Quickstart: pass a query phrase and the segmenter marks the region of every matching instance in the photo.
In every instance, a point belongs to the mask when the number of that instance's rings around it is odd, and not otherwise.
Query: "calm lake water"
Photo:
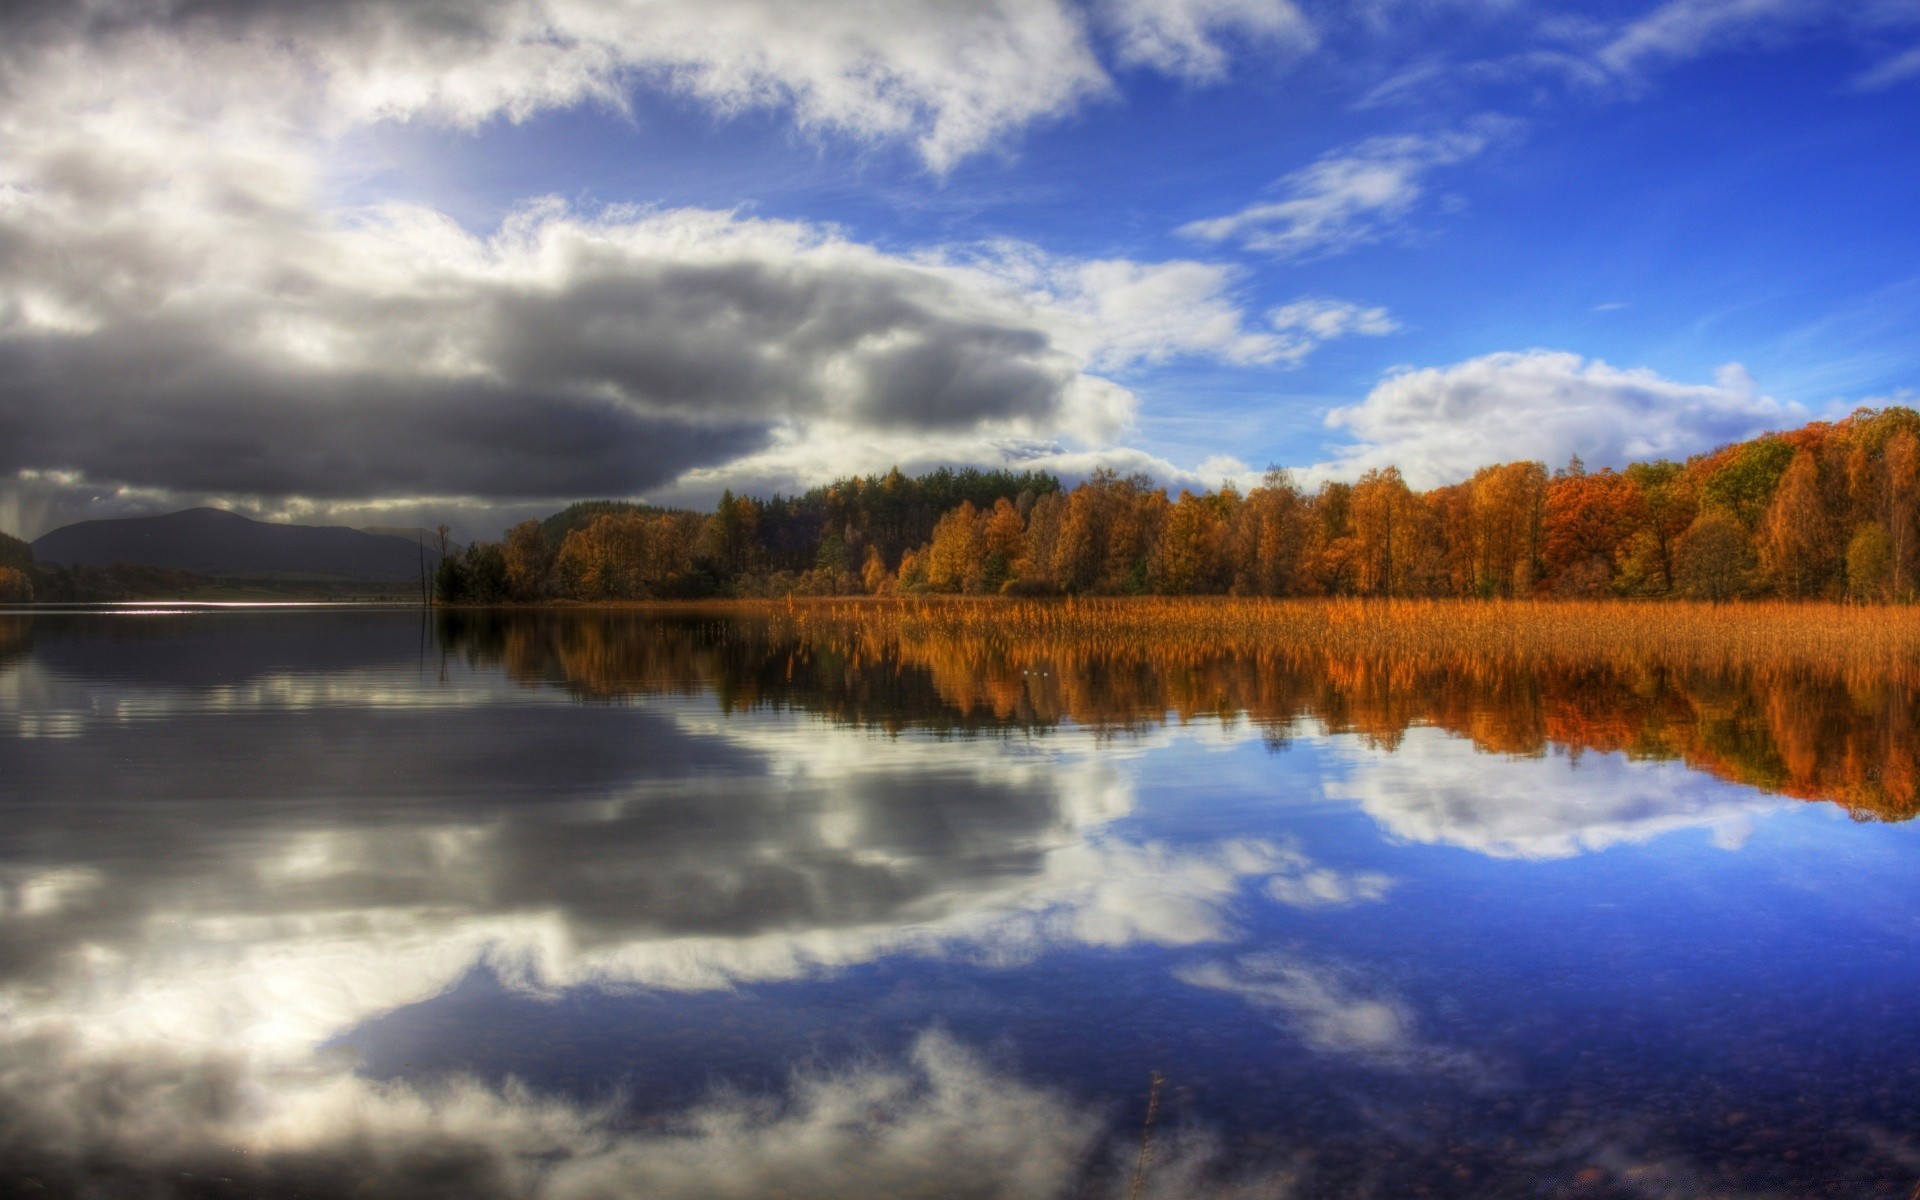
[[[244,610],[0,616],[0,1180],[9,1194],[131,1196],[1480,1196],[1911,1195],[1920,1177],[1920,822],[1914,822],[1915,694],[1891,681],[1592,668],[1563,672],[999,655],[987,648],[804,644],[746,624],[601,615]]]

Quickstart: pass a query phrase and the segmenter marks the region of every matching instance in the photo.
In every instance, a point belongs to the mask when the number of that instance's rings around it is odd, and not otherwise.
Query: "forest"
[[[899,473],[841,480],[794,497],[724,496],[711,514],[600,500],[516,526],[498,543],[478,542],[444,562],[435,583],[443,604],[876,594],[1199,595],[1307,597],[1815,599],[1910,603],[1920,579],[1920,412],[1890,406],[1733,444],[1680,462],[1656,461],[1590,471],[1576,458],[1558,470],[1526,461],[1487,466],[1462,482],[1419,493],[1392,467],[1304,491],[1285,470],[1271,470],[1257,488],[1171,495],[1144,477],[1100,472],[1069,491],[1045,474],[944,470],[915,479]]]

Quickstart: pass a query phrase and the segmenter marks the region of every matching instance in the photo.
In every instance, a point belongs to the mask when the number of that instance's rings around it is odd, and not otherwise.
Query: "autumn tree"
[[[1027,514],[1024,539],[1025,555],[1013,564],[1013,574],[1021,589],[1028,592],[1050,592],[1059,587],[1055,565],[1058,558],[1063,525],[1070,505],[1069,499],[1058,491],[1038,496]]]
[[[1472,477],[1471,486],[1477,593],[1484,596],[1524,596],[1530,594],[1537,578],[1546,486],[1546,471],[1538,462],[1517,462],[1481,469]]]
[[[1754,564],[1754,553],[1748,533],[1742,524],[1730,514],[1720,509],[1702,513],[1676,542],[1675,551],[1676,584],[1679,592],[1692,598],[1723,601],[1742,595],[1748,588]]]
[[[1545,493],[1541,537],[1541,559],[1548,588],[1557,595],[1591,596],[1608,594],[1616,571],[1630,542],[1646,523],[1645,495],[1633,480],[1606,469],[1596,473],[1570,470],[1550,480]]]
[[[1171,507],[1166,492],[1153,487],[1151,479],[1143,474],[1134,474],[1109,483],[1103,503],[1107,510],[1106,539],[1098,588],[1114,595],[1144,592],[1147,586],[1148,561]]]
[[[1705,474],[1701,489],[1702,507],[1717,508],[1733,517],[1749,530],[1755,529],[1765,514],[1779,483],[1797,453],[1793,444],[1777,436],[1766,436],[1703,459],[1698,469]]]
[[[1227,526],[1215,504],[1184,489],[1168,512],[1148,564],[1148,582],[1155,593],[1176,595],[1220,590],[1226,571],[1225,549]]]
[[[1354,591],[1357,566],[1352,517],[1352,485],[1329,480],[1321,485],[1311,502],[1308,539],[1303,557],[1312,595],[1350,595]]]
[[[1822,595],[1833,575],[1839,556],[1821,492],[1818,461],[1812,451],[1798,450],[1781,478],[1758,530],[1758,554],[1763,575],[1779,593],[1793,598]]]
[[[1017,505],[1004,496],[997,500],[991,512],[985,518],[982,537],[984,553],[982,573],[982,591],[996,592],[1013,576],[1016,565],[1025,561],[1027,554],[1026,524]]]
[[[1309,516],[1306,503],[1288,472],[1277,467],[1268,471],[1261,485],[1253,489],[1236,508],[1232,520],[1229,551],[1233,590],[1240,594],[1277,596],[1300,593],[1304,586],[1302,561],[1307,547]]]
[[[1848,592],[1854,599],[1864,602],[1880,601],[1888,596],[1891,573],[1891,558],[1890,541],[1885,529],[1875,521],[1860,525],[1848,543],[1845,558],[1845,564]]]
[[[960,506],[944,514],[936,524],[926,554],[926,585],[931,591],[953,593],[979,590],[984,566],[984,538],[976,510],[970,502],[963,501]]]
[[[1618,585],[1630,595],[1660,595],[1676,590],[1675,545],[1699,514],[1696,481],[1680,465],[1663,459],[1655,462],[1630,464],[1621,475],[1639,494],[1642,517],[1623,548]]]
[[[886,566],[885,561],[878,546],[870,544],[867,548],[861,572],[862,587],[870,594],[881,594],[889,590],[894,581]]]
[[[555,555],[538,521],[529,520],[507,529],[503,549],[507,591],[513,600],[521,602],[536,601],[546,596]]]
[[[1352,490],[1351,507],[1354,544],[1355,585],[1362,594],[1384,596],[1407,594],[1411,564],[1417,552],[1413,537],[1416,501],[1396,467],[1368,470]]]
[[[1920,440],[1910,428],[1902,428],[1887,441],[1883,454],[1883,518],[1888,536],[1889,586],[1895,598],[1906,599],[1912,595],[1916,578],[1916,551],[1920,546]]]

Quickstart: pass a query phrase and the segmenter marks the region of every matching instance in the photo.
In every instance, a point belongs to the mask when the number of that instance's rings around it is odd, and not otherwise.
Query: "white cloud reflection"
[[[1185,984],[1230,993],[1259,1008],[1274,1012],[1307,1046],[1322,1053],[1351,1058],[1376,1067],[1475,1076],[1486,1074],[1472,1055],[1439,1044],[1423,1035],[1414,1009],[1401,996],[1370,982],[1354,970],[1331,964],[1312,962],[1287,953],[1263,953],[1187,966],[1176,973]]]
[[[0,1167],[59,1191],[93,1187],[96,1167],[156,1179],[214,1177],[269,1193],[419,1195],[427,1179],[464,1196],[955,1195],[1066,1195],[1105,1148],[1105,1115],[1025,1083],[938,1036],[922,1039],[908,1060],[797,1074],[781,1095],[718,1097],[639,1135],[614,1111],[458,1080],[428,1086],[370,1081],[318,1047],[373,1017],[432,999],[484,963],[512,987],[540,992],[576,986],[700,989],[812,977],[891,954],[948,954],[1006,965],[1064,946],[1200,945],[1237,936],[1232,905],[1265,883],[1312,905],[1376,898],[1377,884],[1321,868],[1299,845],[1248,838],[1178,846],[1117,836],[1112,824],[1136,809],[1129,760],[1072,731],[1037,741],[880,736],[783,711],[720,716],[704,702],[658,699],[620,706],[556,707],[547,691],[503,696],[496,679],[453,672],[445,682],[377,669],[279,686],[270,675],[173,689],[78,679],[35,665],[14,696],[120,715],[81,723],[77,740],[37,750],[20,779],[37,794],[55,767],[66,791],[14,814],[59,848],[0,881]],[[131,816],[98,822],[71,806],[125,809],[114,779],[83,766],[170,722],[229,728],[236,694],[256,700],[253,751],[225,753],[220,796],[205,794],[204,740],[179,770],[149,757]],[[513,739],[551,755],[548,796],[497,803],[485,744]],[[641,762],[697,764],[692,773],[579,762],[558,731],[580,726],[595,745],[624,739]],[[1192,1141],[1162,1179],[1200,1179],[1212,1150]],[[335,774],[341,745],[387,777]],[[451,693],[421,708],[394,701],[411,690]],[[477,709],[460,694],[487,690]]]
[[[1338,743],[1350,762],[1344,775],[1326,780],[1327,796],[1356,803],[1393,837],[1411,842],[1456,846],[1498,858],[1544,859],[1565,858],[1618,845],[1644,843],[1678,830],[1705,829],[1723,846],[1737,845],[1754,817],[1799,804],[1711,778],[1676,762],[1633,761],[1620,754],[1595,753],[1518,758],[1486,754],[1465,740],[1432,728],[1413,728],[1393,752],[1372,749],[1351,738]]]

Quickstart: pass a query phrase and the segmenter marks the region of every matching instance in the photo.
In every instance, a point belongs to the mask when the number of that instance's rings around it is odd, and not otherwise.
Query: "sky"
[[[1700,452],[1762,431],[1913,399],[1920,372],[1920,0],[371,0],[16,0],[0,7],[0,528],[30,537],[70,521],[214,504],[273,519],[364,525],[450,524],[470,538],[589,496],[706,506],[724,490],[789,493],[846,474],[971,465],[1045,469],[1072,481],[1103,465],[1180,489],[1252,484],[1277,464],[1308,485],[1391,464],[1424,488],[1515,458],[1607,465]]]

